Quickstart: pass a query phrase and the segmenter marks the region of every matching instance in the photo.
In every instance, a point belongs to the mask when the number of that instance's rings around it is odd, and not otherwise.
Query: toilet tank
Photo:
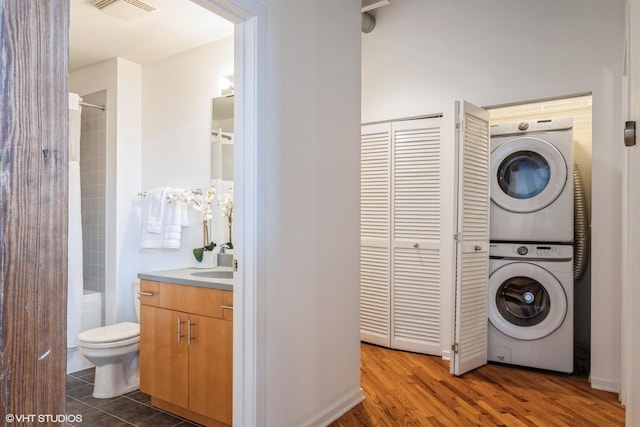
[[[83,292],[83,309],[81,321],[81,331],[96,328],[102,326],[102,293],[95,291],[85,289]]]
[[[136,280],[132,282],[132,293],[135,311],[136,317],[138,324],[140,321],[140,300],[138,292],[139,292],[140,288],[140,280]]]

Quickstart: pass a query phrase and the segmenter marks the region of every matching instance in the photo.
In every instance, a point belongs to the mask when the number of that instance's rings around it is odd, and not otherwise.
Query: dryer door
[[[545,208],[556,200],[566,185],[568,172],[566,163],[562,155],[553,145],[541,138],[527,137],[517,137],[498,146],[491,152],[491,200],[501,208],[511,212],[520,213],[526,213],[538,211]]]
[[[555,276],[545,269],[535,264],[524,262],[514,262],[502,266],[491,273],[489,280],[489,320],[497,330],[512,338],[523,340],[534,340],[543,338],[551,334],[559,328],[564,321],[567,311],[567,297],[561,284]]]

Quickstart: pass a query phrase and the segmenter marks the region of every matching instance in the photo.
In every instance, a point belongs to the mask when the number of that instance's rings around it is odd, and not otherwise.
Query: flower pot
[[[212,268],[216,267],[217,263],[217,258],[213,251],[205,251],[204,250],[203,255],[201,263],[196,260],[195,261],[195,268]]]

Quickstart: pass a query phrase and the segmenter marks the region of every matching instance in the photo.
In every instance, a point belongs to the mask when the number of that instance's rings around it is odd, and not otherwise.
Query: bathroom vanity
[[[232,279],[214,279],[193,275],[195,269],[182,269],[163,272],[139,274],[140,282],[140,389],[151,396],[151,405],[206,426],[230,426],[232,422],[232,342],[233,296]]]

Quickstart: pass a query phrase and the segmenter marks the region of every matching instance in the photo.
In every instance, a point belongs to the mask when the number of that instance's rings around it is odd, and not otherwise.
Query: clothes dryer
[[[488,344],[488,360],[503,363],[569,373],[573,371],[573,246],[567,245],[525,244],[515,243],[490,243],[490,266],[488,311],[489,315]]]
[[[491,158],[490,193],[491,197],[490,212],[490,239],[494,241],[538,242],[572,243],[573,239],[573,148],[572,119],[567,117],[544,120],[532,120],[495,125],[491,127]]]

